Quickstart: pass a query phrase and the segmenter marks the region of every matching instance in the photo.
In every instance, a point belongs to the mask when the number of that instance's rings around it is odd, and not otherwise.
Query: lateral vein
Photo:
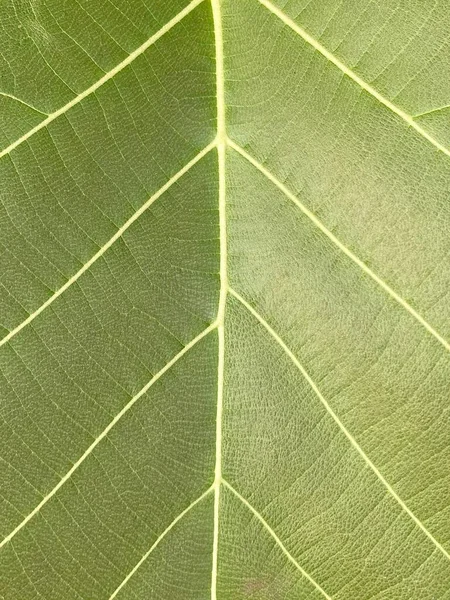
[[[4,92],[0,92],[0,96],[1,96],[12,99],[13,100],[33,110],[34,111],[46,116],[48,116],[48,113],[46,113],[36,107],[17,97],[11,94]]]
[[[431,114],[437,112],[450,108],[450,103],[446,105],[438,106],[436,107],[421,113],[415,114],[413,117],[414,119],[426,116]]]
[[[222,478],[223,485],[227,488],[247,507],[266,529],[288,559],[313,586],[328,600],[332,600],[332,599],[307,571],[306,572],[289,552],[281,540],[263,517],[232,485]]]
[[[193,0],[189,4],[145,42],[131,53],[121,62],[104,76],[65,105],[50,115],[37,125],[0,152],[0,158],[8,154],[14,149],[50,123],[87,97],[131,63],[140,55],[185,17],[204,0]]]
[[[412,116],[405,112],[382,95],[376,89],[366,82],[337,58],[321,44],[294,21],[268,0],[258,0],[262,5],[275,15],[309,44],[363,89],[398,116],[423,137],[440,151],[450,157],[450,150],[439,142],[417,123]]]
[[[155,193],[140,207],[93,256],[62,286],[37,309],[32,313],[22,322],[0,340],[0,347],[5,344],[38,316],[74,283],[110,248],[139,217],[177,181],[211,150],[217,145],[215,140],[201,151],[181,169],[174,175]]]
[[[411,510],[395,491],[376,466],[370,459],[336,414],[320,391],[316,384],[297,358],[282,339],[260,314],[237,292],[229,287],[229,293],[237,299],[261,324],[280,346],[298,369],[317,396],[324,407],[333,419],[354,448],[392,496],[413,521],[442,553],[446,558],[450,560],[450,555],[440,543],[436,540],[432,534]]]
[[[147,559],[153,551],[177,523],[192,509],[213,491],[213,486],[212,486],[207,490],[178,515],[164,531],[160,535],[154,543],[115,590],[109,598],[109,600],[113,600],[130,579]]]
[[[203,338],[217,327],[217,321],[213,323],[196,336],[159,371],[147,383],[121,410],[111,421],[67,472],[58,483],[41,501],[21,522],[17,527],[0,542],[0,548],[7,544],[42,508],[58,491],[70,478],[73,474],[82,464],[98,445],[121,419],[132,407],[151,387],[160,378],[184,355]]]
[[[241,147],[231,140],[228,140],[228,145],[240,154],[254,166],[264,175],[294,203],[334,244],[381,287],[399,304],[405,309],[431,334],[450,352],[450,343],[441,335],[405,300],[380,277],[373,271],[329,230],[293,193],[260,163]]]

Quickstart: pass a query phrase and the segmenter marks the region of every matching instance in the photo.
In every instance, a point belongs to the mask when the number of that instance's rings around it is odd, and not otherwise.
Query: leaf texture
[[[450,302],[450,126],[449,12],[445,2],[290,0],[105,0],[85,1],[30,0],[0,5],[0,228],[0,490],[0,597],[4,600],[246,600],[450,600]]]

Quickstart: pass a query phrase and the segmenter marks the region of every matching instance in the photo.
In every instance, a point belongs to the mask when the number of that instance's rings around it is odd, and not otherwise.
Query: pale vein
[[[46,116],[49,114],[47,113],[46,113],[32,105],[21,99],[11,94],[4,92],[0,92],[0,96],[6,97],[11,99],[29,108],[34,111]]]
[[[319,399],[322,404],[352,445],[388,491],[401,507],[441,552],[446,558],[450,560],[450,555],[445,549],[434,537],[431,533],[408,507],[395,491],[375,465],[365,453],[356,440],[340,420],[338,416],[331,407],[320,391],[316,384],[297,358],[282,339],[260,314],[237,292],[229,287],[229,293],[233,296],[254,316],[281,347],[301,373]]]
[[[317,582],[313,578],[310,574],[306,572],[289,552],[286,548],[281,540],[259,512],[230,484],[226,480],[222,480],[223,485],[224,485],[247,507],[260,522],[273,538],[284,554],[288,559],[300,572],[318,591],[320,591],[327,600],[332,600],[331,598]]]
[[[194,0],[168,22],[145,42],[130,54],[120,63],[96,82],[58,110],[51,114],[37,125],[0,152],[0,158],[8,154],[14,149],[77,104],[94,92],[132,62],[185,17],[204,0]]]
[[[142,205],[90,259],[62,286],[40,306],[23,321],[0,340],[0,347],[5,344],[25,327],[30,323],[70,287],[105,253],[144,212],[175,183],[215,146],[217,142],[213,141],[201,151],[181,169],[174,175],[154,194]]]
[[[267,0],[257,0],[264,6],[313,47],[328,60],[332,63],[357,84],[381,103],[405,121],[408,125],[414,129],[423,137],[440,151],[450,157],[450,150],[443,145],[434,138],[414,120],[412,116],[408,114],[391,102],[370,85],[362,79],[303,29],[277,7]]]
[[[122,409],[92,443],[61,479],[58,483],[24,519],[19,524],[15,529],[0,542],[0,548],[9,542],[43,507],[71,477],[76,470],[80,467],[97,446],[108,434],[122,418],[132,407],[151,387],[158,380],[185,354],[203,338],[217,327],[217,323],[214,322],[193,339],[158,372]]]
[[[211,593],[211,600],[217,600],[217,583],[219,532],[220,495],[222,471],[222,422],[224,383],[225,342],[224,319],[228,285],[227,274],[227,244],[226,221],[226,148],[227,142],[225,112],[225,88],[222,21],[220,0],[211,0],[214,28],[216,63],[217,128],[218,169],[219,185],[218,201],[219,205],[220,255],[220,291],[217,320],[218,324],[218,383],[216,421],[216,455],[214,485],[214,512]]]
[[[213,486],[212,486],[207,490],[178,515],[164,531],[160,535],[150,548],[143,556],[112,594],[108,600],[113,600],[124,586],[148,558],[153,551],[171,530],[185,515],[206,497],[213,491]]]
[[[442,336],[405,300],[396,292],[380,277],[373,271],[329,230],[305,205],[301,203],[295,195],[269,171],[260,163],[241,147],[231,140],[228,140],[228,145],[240,154],[254,166],[263,174],[295,204],[335,245],[380,286],[398,303],[405,309],[430,333],[450,352],[450,343]]]
[[[217,139],[203,150],[176,174],[141,207],[89,261],[40,307],[23,322],[0,341],[0,346],[4,344],[35,318],[82,275],[130,226],[145,210],[198,161],[214,147],[218,147],[219,167],[220,273],[221,286],[217,321],[209,326],[188,344],[135,395],[101,433],[60,481],[22,522],[0,543],[0,548],[11,540],[40,510],[56,493],[88,457],[94,449],[124,415],[153,384],[192,347],[211,331],[217,327],[219,340],[217,415],[215,480],[213,485],[173,520],[111,595],[110,600],[114,598],[174,526],[196,505],[214,490],[214,526],[213,563],[211,597],[216,600],[217,562],[219,522],[219,490],[222,483],[249,509],[267,530],[289,560],[327,599],[332,600],[318,583],[302,568],[285,547],[280,539],[260,514],[227,482],[221,478],[221,425],[223,394],[224,345],[224,318],[227,290],[252,313],[283,349],[302,374],[339,427],[372,470],[407,514],[449,560],[450,556],[400,498],[360,447],[335,414],[309,375],[283,341],[263,318],[234,290],[227,288],[227,273],[225,199],[225,153],[227,143],[256,167],[282,191],[348,256],[380,285],[450,351],[450,345],[416,311],[347,248],[280,182],[259,163],[233,142],[226,138],[225,115],[222,28],[220,10],[220,0],[211,0],[213,9],[216,49],[217,109]],[[385,98],[355,74],[281,11],[266,0],[258,0],[268,9],[355,82],[401,118],[438,149],[450,157],[450,151],[432,137],[408,115]],[[11,151],[96,90],[123,69],[204,0],[193,1],[117,66],[98,81],[63,107],[52,114],[1,152],[0,158]]]

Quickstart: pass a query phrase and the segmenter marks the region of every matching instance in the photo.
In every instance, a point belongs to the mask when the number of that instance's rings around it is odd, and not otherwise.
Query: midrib
[[[220,505],[220,494],[222,482],[222,419],[224,380],[225,339],[224,325],[225,309],[228,288],[227,267],[226,203],[226,149],[227,141],[225,111],[223,42],[222,23],[220,0],[211,0],[214,28],[216,59],[217,128],[218,178],[219,229],[220,233],[220,292],[217,318],[218,340],[218,372],[217,395],[216,428],[216,454],[214,480],[214,523],[211,584],[211,600],[217,600],[217,581]]]
[[[225,100],[224,90],[225,86],[221,0],[211,0],[214,28],[216,55],[217,134],[216,139],[203,150],[149,200],[153,201],[158,197],[196,162],[216,145],[218,154],[218,191],[220,246],[220,289],[217,318],[215,322],[197,336],[152,379],[115,418],[108,427],[54,489],[18,527],[1,544],[8,542],[41,508],[67,480],[86,457],[122,416],[150,386],[199,340],[217,327],[218,333],[218,372],[216,424],[216,455],[213,487],[205,492],[180,514],[166,529],[118,588],[111,598],[121,589],[160,541],[185,514],[212,491],[214,492],[214,525],[211,592],[211,600],[217,600],[217,583],[220,501],[221,488],[225,485],[257,516],[288,557],[307,578],[328,598],[326,594],[310,576],[301,568],[284,547],[281,541],[259,513],[228,483],[222,479],[222,418],[224,383],[225,336],[224,325],[225,308],[228,291],[227,260],[226,203],[226,151],[227,145],[235,147],[234,143],[229,141],[226,133]],[[177,23],[203,0],[194,0],[162,29],[136,51],[117,68],[108,75],[108,79],[124,67],[147,47]],[[18,141],[1,153],[0,157],[7,153],[65,111],[91,93],[106,81],[106,76],[61,110],[51,115]],[[273,12],[273,5],[265,0],[258,0]],[[146,209],[145,205],[132,219],[133,221]],[[93,261],[81,269],[83,273]],[[113,241],[122,235],[118,233],[114,237]],[[47,303],[39,309],[39,313],[46,307]],[[57,295],[66,290],[66,285]],[[28,320],[18,328],[28,324]],[[8,338],[17,333],[13,331]],[[104,247],[101,254],[108,248]]]
[[[227,267],[226,188],[226,151],[228,146],[240,152],[248,160],[249,156],[228,137],[226,126],[225,83],[221,0],[211,0],[214,28],[216,59],[217,132],[216,141],[218,156],[218,173],[219,187],[218,191],[220,243],[220,293],[217,317],[218,341],[218,373],[216,427],[216,456],[213,488],[214,492],[214,522],[211,591],[211,600],[217,600],[218,557],[220,514],[220,499],[221,487],[226,486],[255,514],[288,558],[297,568],[321,593],[326,598],[331,598],[324,590],[297,562],[287,550],[276,534],[263,518],[222,476],[222,424],[224,381],[225,337],[224,322],[227,293],[237,294],[229,288]],[[259,0],[263,6],[272,12],[298,33],[309,43],[314,42],[314,47],[363,88],[403,119],[419,133],[441,151],[450,156],[450,151],[435,140],[407,115],[369,86],[302,30],[267,0]],[[448,558],[449,554],[404,503],[365,454],[324,400],[327,408],[350,441],[369,463],[375,474],[415,523],[444,555]],[[372,277],[405,308],[449,350],[449,344],[397,294],[376,276]],[[296,358],[282,342],[282,346],[305,377],[305,372]],[[306,379],[316,392],[315,385],[307,375]],[[244,305],[253,312],[244,300]],[[276,178],[268,177],[272,182]],[[275,334],[279,344],[279,336]],[[354,260],[353,252],[350,257]]]

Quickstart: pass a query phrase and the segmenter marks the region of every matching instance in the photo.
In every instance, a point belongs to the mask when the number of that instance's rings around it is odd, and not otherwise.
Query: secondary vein
[[[48,116],[48,113],[46,113],[36,107],[17,97],[11,94],[4,92],[0,92],[0,96],[2,96],[8,98],[17,102],[42,115]]]
[[[206,497],[213,491],[213,485],[195,500],[175,518],[167,528],[163,531],[150,548],[137,563],[111,595],[109,600],[113,600],[130,579],[147,559],[149,556],[170,531],[183,517]]]
[[[185,17],[204,0],[193,0],[189,4],[145,42],[130,54],[120,63],[91,86],[75,97],[68,103],[50,115],[37,125],[0,152],[0,158],[10,153],[10,152],[43,128],[94,92],[104,84],[136,59],[140,55]]]
[[[110,248],[141,215],[178,180],[198,162],[203,157],[216,146],[216,141],[213,141],[201,151],[181,169],[174,175],[154,194],[145,202],[87,262],[62,286],[40,306],[23,321],[0,340],[0,347],[5,344],[22,330],[26,326],[30,323],[70,287]]]
[[[446,558],[450,560],[450,555],[445,549],[412,511],[395,491],[376,466],[367,455],[333,410],[309,374],[283,340],[262,316],[237,292],[229,287],[229,293],[239,301],[263,326],[272,337],[281,347],[301,373],[327,411],[354,448],[400,506],[431,541],[442,553]]]
[[[275,15],[296,33],[305,41],[313,47],[328,60],[332,63],[357,84],[381,103],[398,116],[441,152],[450,157],[450,150],[439,142],[417,123],[412,116],[405,112],[382,95],[373,87],[362,79],[316,40],[294,21],[268,0],[258,0],[262,5]]]
[[[158,380],[185,354],[202,339],[212,331],[217,328],[217,320],[194,338],[159,371],[147,383],[121,410],[111,421],[67,472],[61,479],[33,510],[17,525],[15,529],[0,542],[0,548],[7,544],[42,508],[58,491],[71,477],[76,470],[80,467],[97,446],[108,434],[122,418],[132,407],[152,386]]]
[[[298,198],[265,167],[241,147],[231,140],[228,140],[228,145],[240,154],[263,174],[295,204],[333,243],[380,286],[399,304],[405,309],[431,334],[450,352],[450,343],[417,311],[380,277],[373,271],[343,243],[301,202]]]
[[[307,571],[306,572],[289,552],[281,540],[263,517],[232,485],[225,480],[222,480],[223,485],[229,489],[253,514],[258,519],[274,540],[288,559],[313,586],[328,600],[332,600],[332,599]]]

